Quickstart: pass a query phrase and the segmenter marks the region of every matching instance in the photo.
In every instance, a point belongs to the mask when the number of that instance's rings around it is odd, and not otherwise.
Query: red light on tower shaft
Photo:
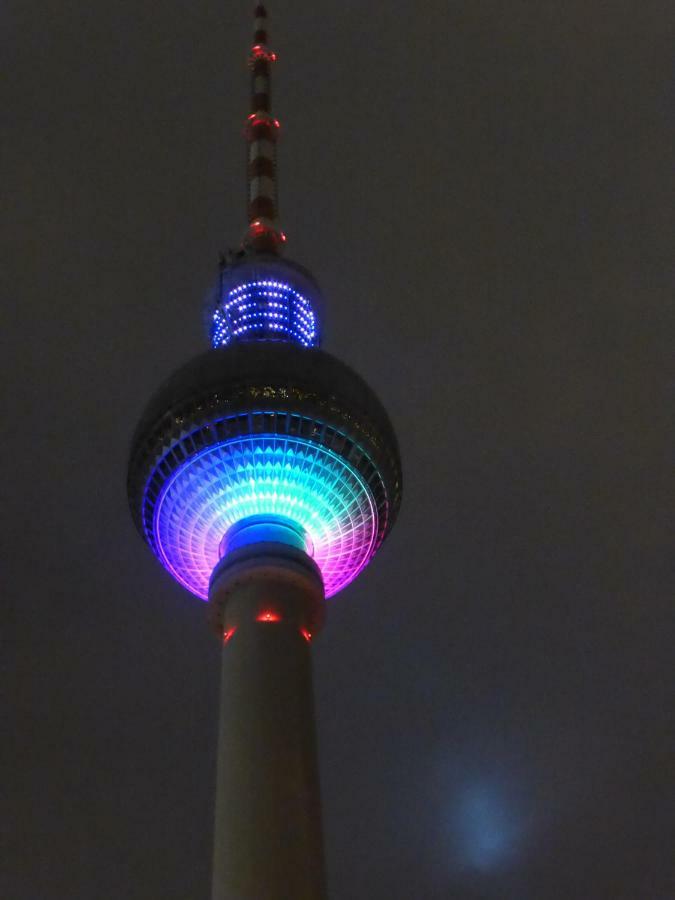
[[[265,609],[258,613],[256,617],[256,621],[270,623],[274,623],[282,621],[282,617],[279,613],[274,610],[270,609]]]

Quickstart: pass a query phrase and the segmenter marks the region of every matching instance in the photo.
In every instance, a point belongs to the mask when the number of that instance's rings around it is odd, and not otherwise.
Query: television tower
[[[133,437],[128,474],[128,497],[137,528],[167,572],[196,596],[208,601],[212,625],[223,644],[212,900],[323,900],[325,889],[311,672],[311,643],[323,624],[325,600],[346,587],[372,559],[394,523],[401,500],[401,467],[396,439],[386,412],[369,386],[342,362],[320,349],[320,290],[308,270],[280,256],[285,240],[278,220],[276,146],[280,125],[271,112],[270,74],[275,55],[268,47],[266,7],[257,5],[251,52],[251,110],[246,123],[248,198],[248,225],[240,250],[225,257],[208,311],[210,349],[176,371],[150,400]]]

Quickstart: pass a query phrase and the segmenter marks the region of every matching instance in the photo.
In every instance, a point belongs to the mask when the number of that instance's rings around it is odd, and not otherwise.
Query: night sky
[[[315,644],[315,682],[330,900],[673,900],[675,896],[675,725],[672,512],[675,177],[674,5],[666,0],[609,3],[489,0],[360,2],[354,0],[270,1],[271,44],[281,57],[274,71],[274,111],[281,118],[280,199],[289,256],[313,270],[327,297],[324,347],[353,366],[379,392],[399,435],[406,482],[400,520],[371,567],[330,604],[327,627]],[[205,347],[201,303],[216,275],[219,251],[240,241],[245,223],[243,122],[248,99],[249,2],[114,0],[10,0],[1,10],[2,360],[4,370],[1,817],[0,896],[5,900],[205,900],[209,897],[220,650],[207,625],[205,606],[171,581],[133,529],[124,490],[130,435],[148,397],[172,370]]]

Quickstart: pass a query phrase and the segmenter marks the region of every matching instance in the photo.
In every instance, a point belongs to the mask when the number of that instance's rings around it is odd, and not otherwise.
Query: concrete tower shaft
[[[223,636],[222,674],[212,900],[325,900],[319,782],[314,726],[310,641],[323,618],[323,588],[318,568],[302,549],[278,540],[254,541],[227,553],[211,579],[210,598],[213,625]]]

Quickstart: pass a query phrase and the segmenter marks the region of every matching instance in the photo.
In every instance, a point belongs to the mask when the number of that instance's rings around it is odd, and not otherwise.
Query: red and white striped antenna
[[[248,201],[248,226],[244,241],[244,248],[257,252],[278,253],[286,238],[279,225],[278,210],[276,166],[276,145],[280,123],[271,113],[271,64],[276,61],[276,54],[267,46],[267,10],[261,2],[255,8],[254,40],[249,57],[249,66],[251,70],[251,107],[246,126]]]

